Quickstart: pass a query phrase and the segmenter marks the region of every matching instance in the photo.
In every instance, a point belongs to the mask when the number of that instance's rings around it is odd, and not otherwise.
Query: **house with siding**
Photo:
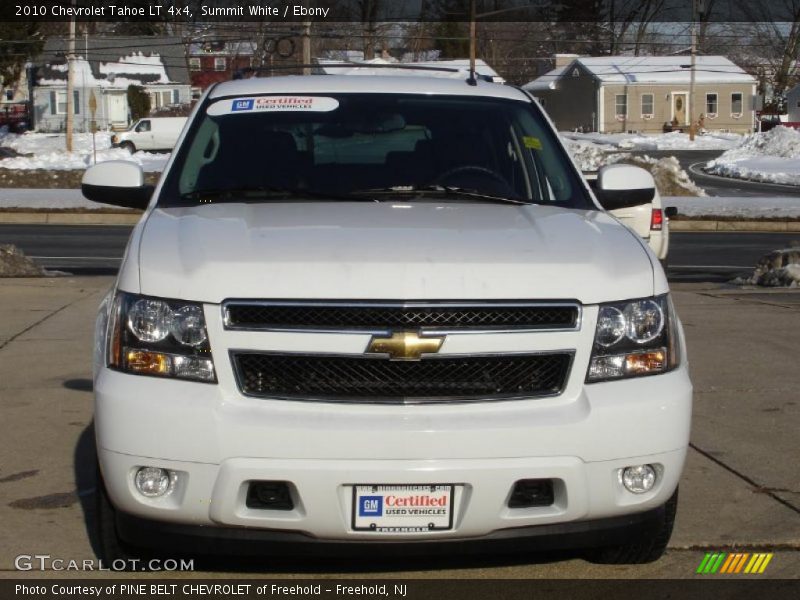
[[[92,97],[96,108],[94,119],[98,129],[125,129],[132,123],[127,97],[128,85],[141,86],[150,96],[152,109],[191,103],[191,87],[183,45],[179,38],[165,36],[157,37],[89,37],[76,45],[76,59],[73,64],[75,117],[74,130],[78,132],[90,131],[92,119],[91,111]],[[49,38],[36,64],[35,79],[33,85],[33,126],[38,132],[62,132],[66,126],[67,98],[67,81],[66,40],[62,38]]]
[[[795,123],[800,123],[800,83],[789,90],[786,94],[787,104],[788,122]]]
[[[557,57],[555,69],[522,86],[539,100],[561,131],[581,130],[585,131],[655,133],[670,129],[687,130],[690,123],[689,96],[691,72],[689,56],[629,56],[585,57]],[[691,110],[695,123],[708,130],[739,132],[752,132],[755,124],[756,79],[724,56],[697,56],[696,61],[694,91]]]
[[[235,74],[240,70],[254,66],[254,59],[257,48],[256,42],[225,39],[191,44],[189,48],[189,56],[188,61],[192,86],[197,94],[213,84],[233,79]]]

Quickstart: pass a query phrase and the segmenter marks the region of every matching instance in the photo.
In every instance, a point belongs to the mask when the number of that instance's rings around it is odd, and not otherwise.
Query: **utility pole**
[[[696,47],[696,34],[697,8],[698,0],[692,0],[691,44],[690,80],[689,92],[689,96],[687,104],[687,108],[689,119],[689,140],[693,142],[695,139],[694,102],[695,79],[696,57],[697,48]]]
[[[302,47],[302,62],[304,66],[303,69],[303,75],[311,75],[311,67],[307,66],[311,64],[311,21],[304,21],[303,24]]]
[[[74,72],[76,24],[74,13],[70,20],[67,59],[68,60],[66,101],[67,105],[66,124],[66,148],[67,152],[73,152],[73,136],[74,114],[75,110],[74,101]],[[75,7],[75,0],[72,0],[72,6]]]
[[[470,73],[468,81],[471,85],[476,85],[476,79],[476,21],[477,17],[476,12],[476,0],[470,0],[469,13],[470,22],[469,29],[470,46],[469,49]]]
[[[307,66],[303,66],[303,75],[311,75],[311,68],[307,65],[311,65],[311,21],[303,21],[302,46],[302,64]],[[308,0],[305,0],[303,4],[307,7],[309,6]],[[277,50],[277,40],[275,48]]]

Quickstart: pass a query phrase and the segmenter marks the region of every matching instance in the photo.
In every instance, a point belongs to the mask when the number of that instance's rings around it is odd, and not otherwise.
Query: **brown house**
[[[695,122],[707,130],[739,132],[753,132],[755,121],[754,104],[757,80],[723,56],[700,56],[696,58],[694,93],[689,106],[690,74],[690,56],[674,56],[636,57],[631,56],[579,57],[556,56],[556,68],[522,87],[539,99],[559,130],[565,131],[580,130],[584,131],[657,133],[669,129],[687,129],[691,115]]]

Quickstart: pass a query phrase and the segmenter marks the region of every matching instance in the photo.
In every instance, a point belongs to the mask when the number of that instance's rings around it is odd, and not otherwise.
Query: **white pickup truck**
[[[541,110],[527,93],[509,86],[431,77],[312,76],[257,78],[218,84],[197,105],[155,190],[146,186],[137,164],[104,162],[86,171],[82,191],[91,200],[146,209],[133,233],[116,283],[98,313],[95,359],[95,421],[99,471],[99,537],[106,560],[135,555],[144,548],[236,553],[337,552],[350,548],[456,552],[476,546],[487,551],[576,548],[598,563],[647,562],[661,557],[671,534],[690,428],[692,394],[682,330],[660,262],[644,241],[604,210],[648,204],[655,193],[652,176],[631,165],[603,168],[592,193]]]

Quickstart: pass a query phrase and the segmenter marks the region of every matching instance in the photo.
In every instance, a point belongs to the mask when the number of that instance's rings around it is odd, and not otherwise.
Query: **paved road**
[[[708,162],[723,154],[720,150],[651,150],[631,152],[635,155],[646,155],[656,158],[675,156],[683,169],[687,172],[695,184],[702,188],[711,196],[729,196],[746,197],[769,196],[800,196],[800,187],[759,183],[709,175],[702,172],[702,167]]]
[[[181,575],[185,577],[232,575],[237,578],[260,574],[275,578],[302,575],[313,577],[348,576],[464,579],[549,578],[710,578],[694,574],[706,551],[775,552],[765,575],[740,577],[741,597],[764,596],[745,586],[754,579],[800,577],[800,489],[798,482],[800,407],[796,374],[797,336],[800,326],[800,292],[728,289],[708,284],[676,284],[674,298],[686,332],[695,399],[690,448],[682,482],[676,527],[667,555],[655,564],[636,566],[594,566],[569,553],[534,555],[378,559],[370,555],[358,560],[330,557],[311,559],[214,560],[198,564],[212,572]],[[51,571],[26,573],[14,572],[14,557],[23,554],[45,554],[58,559],[81,561],[94,558],[94,450],[91,370],[93,325],[98,303],[112,281],[110,277],[67,277],[38,279],[0,279],[0,422],[7,424],[0,439],[0,577],[84,575]],[[547,595],[548,585],[532,583],[530,597]],[[731,597],[732,590],[717,590],[691,597]],[[114,574],[96,571],[85,576],[106,578]],[[685,597],[676,592],[655,597]],[[486,597],[504,596],[501,588]]]
[[[85,275],[115,274],[130,232],[130,227],[112,226],[4,225],[0,225],[0,243],[14,243],[45,267]],[[669,276],[672,281],[703,281],[724,282],[739,276],[747,275],[760,257],[769,251],[788,246],[793,242],[800,242],[800,234],[738,233],[672,233]]]

